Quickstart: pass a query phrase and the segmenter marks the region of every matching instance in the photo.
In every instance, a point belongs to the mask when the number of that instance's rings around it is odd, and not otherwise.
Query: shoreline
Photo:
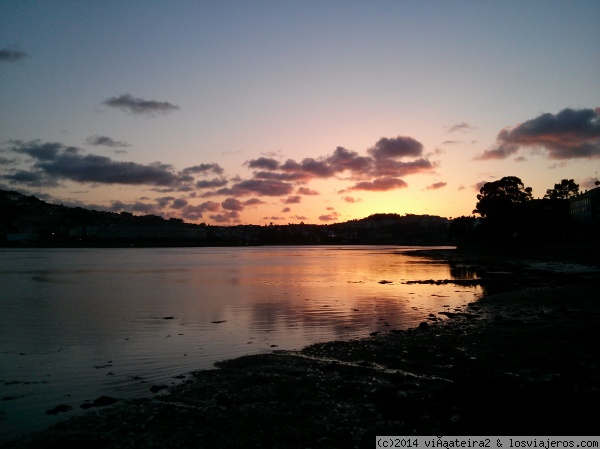
[[[192,372],[185,382],[150,397],[130,400],[61,422],[48,429],[18,440],[0,443],[1,447],[27,448],[74,447],[120,448],[129,447],[230,447],[234,444],[245,447],[371,447],[375,435],[488,434],[570,434],[585,435],[593,432],[596,421],[583,410],[597,402],[600,365],[598,326],[600,322],[600,278],[596,272],[563,276],[525,273],[512,291],[488,295],[459,310],[443,311],[415,329],[382,333],[363,339],[317,343],[296,351],[277,351],[218,362],[215,369]],[[479,263],[471,257],[462,257],[459,263]]]

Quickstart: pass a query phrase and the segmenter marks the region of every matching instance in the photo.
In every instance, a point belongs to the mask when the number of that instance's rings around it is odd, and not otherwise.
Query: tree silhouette
[[[485,183],[477,197],[478,202],[473,213],[481,214],[482,218],[495,219],[508,215],[512,215],[520,205],[532,199],[532,187],[525,187],[520,178],[513,176],[508,176],[496,181]]]
[[[559,184],[555,184],[553,189],[548,189],[544,195],[544,199],[568,199],[577,196],[579,193],[579,185],[575,183],[573,179],[563,179]]]

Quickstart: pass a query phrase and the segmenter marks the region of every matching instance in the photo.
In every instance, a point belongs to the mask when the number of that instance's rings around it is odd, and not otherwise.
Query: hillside
[[[255,225],[216,226],[186,223],[176,218],[165,219],[156,215],[137,216],[127,212],[117,213],[51,204],[33,196],[26,196],[14,191],[0,190],[0,246],[195,246],[285,244],[395,244],[418,245],[448,244],[447,231],[450,221],[443,217],[424,215],[375,214],[362,219],[327,225],[295,224],[261,226]]]

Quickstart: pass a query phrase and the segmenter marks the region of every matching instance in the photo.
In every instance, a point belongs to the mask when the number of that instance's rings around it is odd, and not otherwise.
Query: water
[[[453,269],[447,264],[405,253],[406,247],[285,247],[138,249],[0,249],[0,439],[42,428],[60,419],[82,413],[81,405],[102,395],[124,398],[150,394],[150,385],[180,383],[175,377],[197,369],[211,368],[216,360],[277,349],[297,349],[318,341],[367,337],[371,332],[414,327],[431,313],[464,305],[481,296],[480,287],[402,283],[411,280],[470,278],[474,274]],[[52,416],[45,412],[63,403],[72,409]]]

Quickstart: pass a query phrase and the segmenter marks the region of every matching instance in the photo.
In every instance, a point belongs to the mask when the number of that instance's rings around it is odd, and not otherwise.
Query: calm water
[[[481,296],[481,289],[452,285],[402,284],[408,280],[466,278],[473,274],[450,269],[450,265],[401,252],[407,247],[318,247],[262,247],[236,248],[0,250],[0,438],[14,436],[82,412],[79,405],[103,395],[124,398],[149,394],[150,385],[179,383],[174,377],[196,369],[210,368],[216,360],[277,349],[297,349],[318,341],[365,337],[371,332],[414,327],[430,314],[465,304]],[[60,404],[70,405],[73,410],[53,416],[45,413]]]

